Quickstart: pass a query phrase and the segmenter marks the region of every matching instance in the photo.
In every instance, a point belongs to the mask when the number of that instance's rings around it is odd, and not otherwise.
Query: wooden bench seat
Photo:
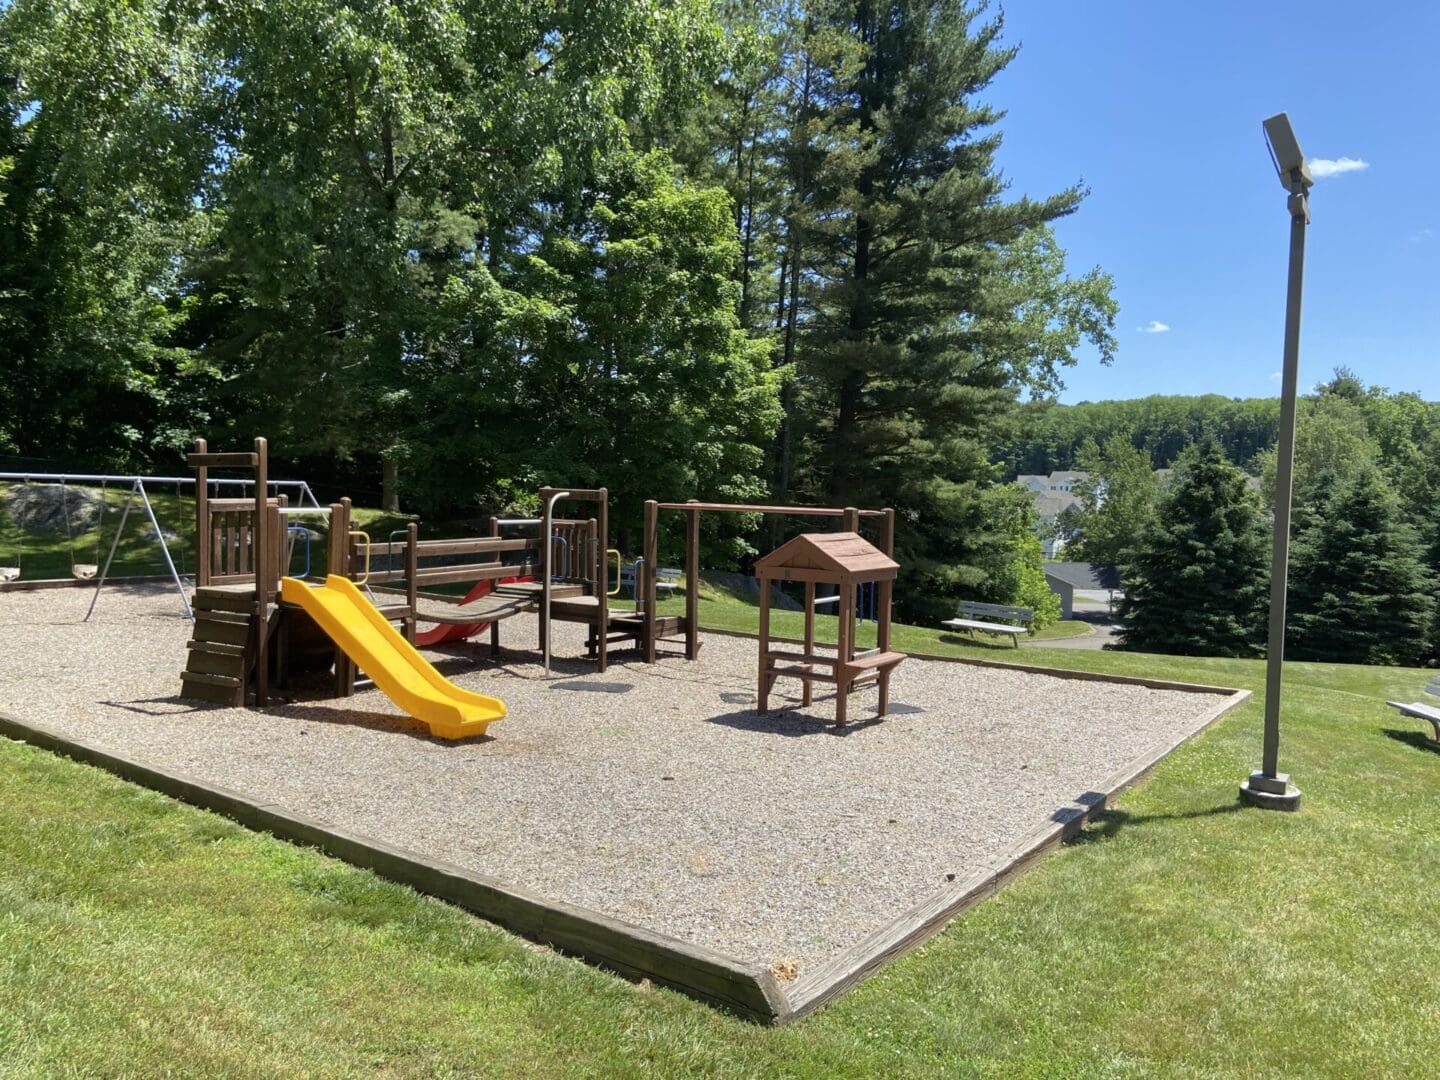
[[[860,655],[850,660],[844,665],[847,670],[857,672],[894,667],[906,659],[906,654],[892,651],[881,651]]]
[[[480,624],[508,618],[533,608],[533,601],[530,597],[492,594],[462,605],[423,597],[417,599],[415,616],[418,622],[458,625]]]

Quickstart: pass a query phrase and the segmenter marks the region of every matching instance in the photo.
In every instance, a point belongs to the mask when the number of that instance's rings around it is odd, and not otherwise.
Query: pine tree
[[[1404,521],[1398,500],[1377,468],[1369,467],[1337,486],[1305,519],[1296,536],[1290,583],[1286,657],[1365,664],[1415,664],[1425,655],[1434,606],[1433,583],[1426,569],[1422,546],[1414,528]]]
[[[1177,461],[1176,473],[1160,498],[1156,514],[1145,528],[1122,575],[1126,592],[1119,609],[1122,647],[1142,651],[1196,655],[1253,656],[1262,653],[1267,605],[1269,539],[1256,497],[1247,489],[1245,474],[1225,460],[1218,443],[1208,440]]]

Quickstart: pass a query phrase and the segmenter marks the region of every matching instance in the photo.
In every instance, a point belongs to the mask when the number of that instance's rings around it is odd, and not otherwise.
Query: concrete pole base
[[[1242,801],[1257,808],[1288,811],[1298,811],[1301,801],[1301,790],[1289,783],[1289,774],[1277,774],[1270,778],[1259,770],[1251,774],[1248,780],[1240,785],[1239,794]]]

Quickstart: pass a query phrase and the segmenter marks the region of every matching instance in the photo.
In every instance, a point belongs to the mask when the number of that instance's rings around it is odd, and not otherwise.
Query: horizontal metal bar
[[[195,484],[195,476],[183,477],[171,477],[140,475],[85,474],[25,472],[0,472],[0,480],[71,482],[139,482],[153,484]],[[207,483],[219,485],[241,485],[252,486],[257,482],[252,479],[209,478]],[[273,479],[267,481],[267,486],[299,487],[309,491],[308,483],[301,480],[283,480]]]

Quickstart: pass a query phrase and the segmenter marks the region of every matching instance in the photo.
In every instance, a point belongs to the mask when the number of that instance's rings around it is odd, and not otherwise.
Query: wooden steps
[[[254,664],[255,610],[255,591],[223,587],[206,587],[197,590],[194,597],[195,621],[191,639],[187,644],[187,663],[181,674],[181,696],[219,704],[243,706],[250,672]]]

